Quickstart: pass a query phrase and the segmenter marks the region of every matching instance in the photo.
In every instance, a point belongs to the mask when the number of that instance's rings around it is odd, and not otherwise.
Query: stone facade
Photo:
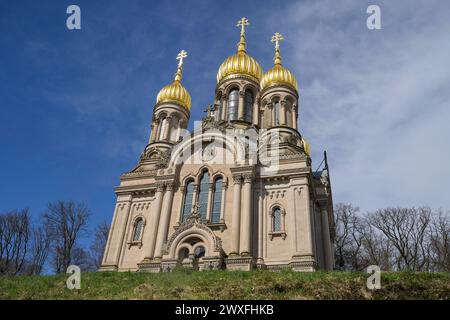
[[[276,83],[261,90],[258,80],[238,71],[218,82],[213,105],[208,107],[206,116],[191,133],[186,130],[190,115],[189,106],[179,101],[159,101],[154,108],[150,138],[135,168],[121,176],[120,184],[115,190],[117,199],[101,270],[161,272],[171,270],[177,266],[186,266],[201,270],[209,269],[250,270],[264,268],[275,270],[290,268],[297,271],[331,270],[333,266],[333,218],[331,188],[327,170],[312,172],[309,147],[298,130],[299,98],[296,87]]]

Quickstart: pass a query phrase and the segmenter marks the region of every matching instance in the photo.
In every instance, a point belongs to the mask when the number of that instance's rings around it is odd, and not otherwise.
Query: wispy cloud
[[[300,126],[304,135],[311,140],[316,158],[320,157],[319,152],[321,148],[328,149],[331,166],[335,200],[352,202],[367,210],[389,205],[425,205],[450,207],[450,200],[444,196],[445,191],[450,189],[450,170],[446,164],[450,162],[450,127],[446,123],[450,117],[450,43],[447,38],[450,27],[450,5],[444,1],[411,2],[397,1],[393,2],[381,1],[382,30],[371,31],[365,28],[367,1],[347,1],[336,3],[331,1],[310,2],[306,1],[294,5],[289,9],[290,15],[279,27],[286,29],[290,45],[287,50],[292,59],[285,59],[301,80],[301,111]]]

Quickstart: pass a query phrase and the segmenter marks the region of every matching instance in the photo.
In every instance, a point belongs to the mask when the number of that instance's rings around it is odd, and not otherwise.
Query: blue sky
[[[159,89],[172,81],[176,66],[176,54],[184,48],[190,56],[185,61],[183,83],[192,95],[191,124],[202,117],[202,109],[213,100],[216,73],[222,61],[235,52],[240,32],[234,25],[244,15],[251,23],[247,31],[248,51],[266,71],[272,66],[273,49],[270,38],[276,30],[285,36],[285,40],[281,45],[283,63],[295,73],[299,81],[301,98],[300,131],[311,142],[315,166],[320,162],[322,150],[328,150],[335,203],[343,201],[359,205],[363,211],[390,205],[426,205],[450,209],[450,169],[447,165],[450,161],[450,58],[450,3],[446,1],[296,1],[76,1],[0,1],[0,116],[2,123],[0,128],[2,181],[0,212],[28,206],[36,218],[49,202],[62,199],[84,202],[93,210],[92,225],[104,220],[110,222],[115,201],[113,187],[119,184],[119,175],[134,166],[148,139],[152,109]],[[66,7],[71,4],[80,5],[82,15],[82,31],[69,31],[66,27]],[[382,14],[382,30],[371,31],[366,28],[366,9],[369,4],[379,4]]]

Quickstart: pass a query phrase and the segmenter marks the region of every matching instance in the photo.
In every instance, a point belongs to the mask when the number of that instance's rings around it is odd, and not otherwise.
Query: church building
[[[195,125],[191,132],[187,130],[190,118],[191,96],[182,83],[182,67],[187,54],[183,49],[177,57],[179,61],[174,81],[160,90],[154,105],[150,136],[137,164],[131,171],[122,174],[119,186],[115,188],[117,200],[101,267],[102,271],[147,271],[154,272],[169,271],[181,266],[202,270],[252,270],[259,268],[274,270],[288,269],[299,271],[332,270],[334,264],[333,253],[334,221],[330,177],[325,153],[325,167],[319,171],[312,171],[310,147],[299,131],[300,100],[297,80],[291,71],[282,65],[280,50],[281,35],[277,32],[272,38],[275,48],[273,67],[264,73],[258,61],[247,53],[245,29],[249,22],[245,17],[238,21],[240,37],[236,53],[228,57],[219,67],[213,104],[207,107],[205,117]]]

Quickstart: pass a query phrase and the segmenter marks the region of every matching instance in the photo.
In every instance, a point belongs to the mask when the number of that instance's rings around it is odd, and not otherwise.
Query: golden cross
[[[245,32],[245,26],[248,26],[250,24],[247,18],[244,17],[240,19],[237,24],[237,27],[241,27],[241,34],[242,36]]]
[[[271,39],[271,42],[275,42],[275,48],[278,49],[279,49],[279,41],[284,40],[283,36],[279,33],[277,31]]]
[[[187,57],[187,52],[185,50],[181,50],[179,54],[178,54],[176,59],[179,60],[178,68],[179,66],[180,68],[183,64],[183,59]]]

